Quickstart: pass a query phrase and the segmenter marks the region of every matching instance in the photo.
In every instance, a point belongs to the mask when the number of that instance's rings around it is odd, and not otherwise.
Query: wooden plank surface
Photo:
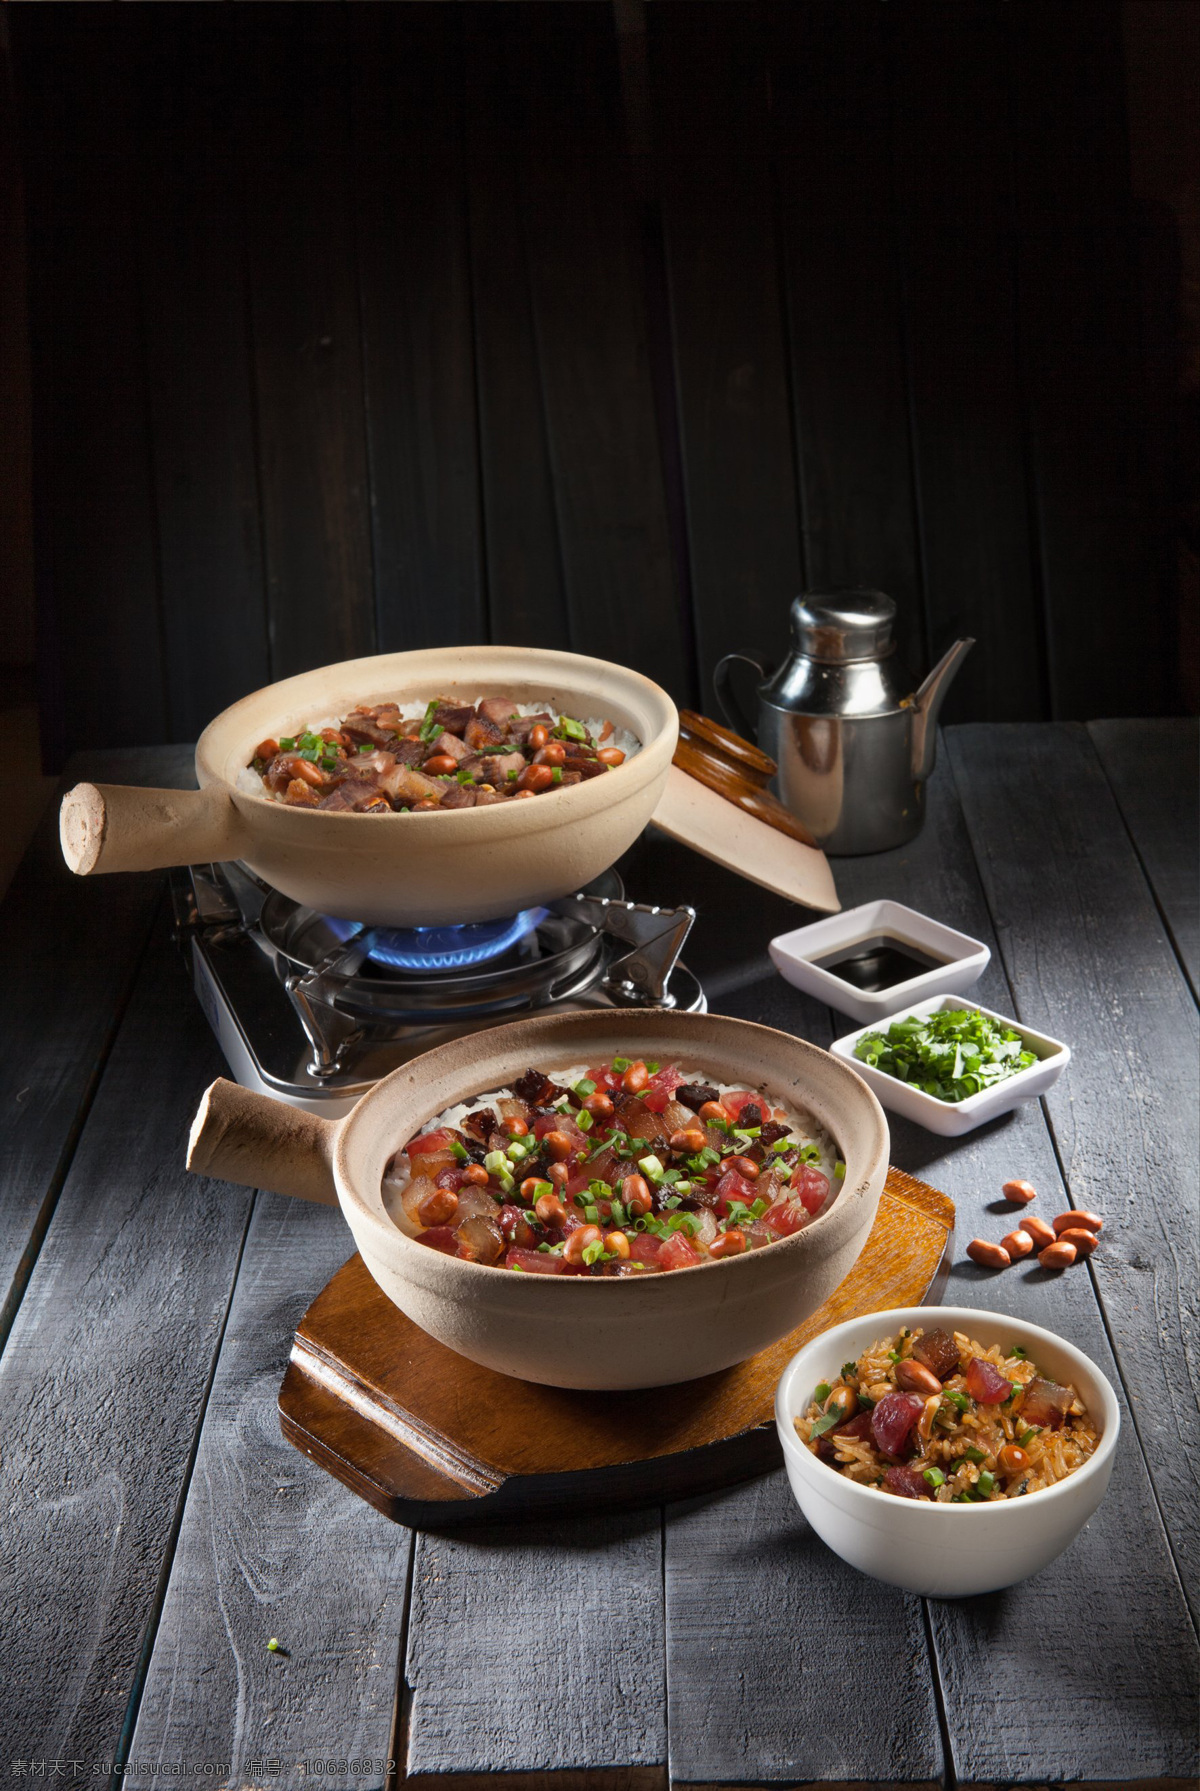
[[[665,1788],[666,1708],[664,1697],[662,1548],[659,1512],[655,1509],[620,1517],[599,1510],[588,1518],[446,1536],[424,1533],[417,1540],[399,1757],[410,1779],[433,1786],[482,1787],[491,1775],[530,1774],[530,1785],[574,1788],[577,1775],[622,1774],[614,1791]]]
[[[1200,999],[1200,890],[1197,873],[1200,848],[1200,725],[1193,719],[1095,721],[1088,724],[1088,732],[1098,754],[1175,949],[1194,993]]]
[[[387,1781],[410,1549],[410,1533],[381,1518],[282,1440],[275,1403],[295,1325],[305,1306],[353,1249],[341,1213],[277,1196],[257,1196],[198,1448],[165,1598],[128,1757],[149,1767],[183,1761],[223,1761],[231,1785],[261,1779],[253,1763],[271,1756],[283,1763],[278,1785],[299,1786],[307,1777],[299,1762],[332,1759],[379,1763],[354,1774],[358,1784],[377,1786]],[[131,1775],[137,1784],[160,1784],[153,1771]],[[273,1635],[281,1645],[274,1654],[265,1645]]]
[[[942,651],[956,635],[971,634],[978,641],[948,697],[945,718],[1024,719],[1048,714],[1040,594],[1034,585],[1017,357],[1017,303],[1012,264],[1013,203],[1008,78],[1010,12],[1007,8],[955,9],[914,7],[886,14],[891,37],[894,148],[913,440],[931,652]]]
[[[778,660],[788,639],[788,607],[803,581],[798,498],[768,128],[769,74],[756,10],[719,0],[703,7],[647,9],[651,105],[655,122],[655,184],[660,193],[675,357],[689,547],[689,575],[700,669],[701,708],[712,708],[712,670],[724,653],[757,644]]]
[[[901,281],[897,253],[893,157],[885,122],[891,110],[886,9],[856,0],[812,0],[805,6],[766,9],[783,265],[803,508],[806,576],[814,588],[860,585],[886,590],[898,604],[896,636],[901,655],[915,672],[929,665],[934,648],[926,618],[911,447]],[[939,623],[936,647],[949,644]]]
[[[146,403],[137,217],[136,90],[133,74],[138,18],[90,8],[84,13],[49,11],[11,22],[27,182],[30,344],[34,393],[34,493],[43,746],[48,770],[58,771],[70,751],[91,741],[113,746],[163,740],[167,735],[162,625]]]
[[[6,896],[0,944],[0,986],[5,1038],[19,1042],[15,1074],[9,1077],[0,1112],[0,1349],[41,1245],[124,1008],[163,888],[160,875],[77,879],[65,868],[58,839],[58,802],[51,803]],[[64,788],[85,774],[110,781],[194,787],[190,749],[119,749],[108,753],[83,755],[71,763]]]
[[[356,259],[362,323],[364,392],[371,475],[371,518],[379,651],[394,651],[482,641],[486,636],[479,502],[478,435],[465,191],[461,158],[461,35],[435,9],[382,6],[348,10]]]
[[[6,1587],[5,1734],[15,1759],[111,1761],[138,1681],[146,1626],[152,1622],[186,1473],[242,1247],[251,1196],[242,1190],[187,1176],[182,1166],[187,1127],[199,1093],[221,1066],[217,1048],[164,923],[155,934],[0,1364],[0,1404],[5,1442],[0,1470],[5,1521],[0,1530],[0,1578]]]
[[[226,15],[205,6],[136,12],[139,30],[135,68],[143,105],[138,138],[138,228],[158,549],[162,577],[167,709],[163,738],[194,740],[218,711],[271,679],[263,570],[242,209],[243,170],[233,147],[236,44]]]
[[[950,731],[950,751],[1019,1018],[1070,1043],[1075,1055],[1065,1078],[1044,1097],[1059,1157],[1076,1202],[1105,1216],[1104,1245],[1089,1263],[1133,1403],[1133,1414],[1193,1611],[1200,1596],[1197,1507],[1199,1471],[1196,1449],[1179,1445],[1193,1430],[1200,1369],[1191,1317],[1197,1305],[1195,1194],[1198,1176],[1197,1012],[1089,738],[1082,726],[968,727]]]
[[[569,626],[521,205],[524,162],[535,153],[518,73],[522,14],[502,5],[476,9],[464,46],[464,124],[478,401],[480,470],[490,638],[505,644],[569,648]]]
[[[627,663],[664,684],[680,702],[690,698],[682,607],[672,554],[649,354],[642,241],[627,164],[621,149],[620,91],[610,9],[584,1],[541,11],[540,54],[526,100],[539,125],[524,168],[523,218],[572,649]]]
[[[1127,1409],[1120,1470],[1100,1511],[1069,1552],[1034,1581],[990,1598],[928,1605],[954,1770],[961,1784],[1184,1777],[1194,1764],[1188,1683],[1196,1668],[1195,1638]],[[873,1780],[882,1769],[874,1732],[866,1735],[836,1689],[861,1667],[853,1629],[844,1636],[828,1614],[824,1585],[778,1546],[775,1525],[791,1519],[790,1497],[781,1476],[774,1505],[739,1488],[707,1508],[676,1543],[676,1515],[669,1514],[667,1549],[672,1770],[678,1780],[717,1784],[756,1776],[748,1761],[759,1758],[777,1782],[806,1777],[806,1748],[837,1783]],[[962,1259],[962,1244],[973,1235],[998,1237],[1015,1222],[998,1189],[1012,1175],[1027,1176],[1041,1191],[1037,1208],[1052,1215],[1068,1204],[1050,1135],[1036,1103],[961,1140],[945,1140],[890,1115],[893,1159],[947,1192],[958,1206],[958,1251],[945,1298],[1029,1318],[1069,1337],[1116,1382],[1115,1367],[1087,1272],[1054,1278],[1035,1268],[993,1277]],[[626,877],[639,898],[662,902],[684,886],[700,914],[684,956],[709,987],[713,1007],[779,1026],[822,1045],[853,1025],[802,997],[772,972],[764,949],[767,938],[801,920],[796,910],[706,864],[691,874],[683,847],[664,854],[656,844]],[[835,864],[844,906],[888,894],[993,943],[995,938],[948,765],[944,761],[930,786],[929,820],[919,840],[895,852]],[[793,1680],[758,1677],[763,1694],[723,1736],[707,1713],[714,1683],[727,1685],[746,1660],[769,1660],[800,1636],[805,1690],[820,1687],[815,1706],[832,1729],[813,1742],[813,1723],[801,1723]],[[926,1668],[910,1661],[909,1690],[888,1731],[897,1782],[937,1776],[941,1757]],[[1012,1013],[1012,996],[997,956],[972,994],[985,1004]],[[877,1585],[871,1610],[891,1600],[894,1634],[909,1601]],[[812,1605],[816,1629],[830,1652],[813,1654],[807,1638]],[[746,1629],[758,1608],[773,1614],[751,1638]],[[1091,1713],[1086,1727],[1073,1720],[1077,1701]],[[1032,805],[1037,795],[1019,788],[1015,799]],[[1148,1650],[1131,1638],[1152,1636]]]
[[[237,151],[245,180],[244,204],[272,678],[375,650],[376,636],[358,284],[354,256],[354,202],[349,131],[345,9],[335,7],[286,8],[240,6],[226,25],[236,37]]]

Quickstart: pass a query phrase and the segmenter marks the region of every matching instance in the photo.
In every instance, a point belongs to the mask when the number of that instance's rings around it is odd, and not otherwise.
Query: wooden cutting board
[[[298,1329],[278,1401],[284,1436],[386,1516],[413,1528],[505,1519],[594,1506],[629,1506],[698,1494],[769,1469],[781,1459],[772,1416],[775,1385],[790,1356],[821,1331],[861,1313],[920,1303],[932,1289],[954,1224],[954,1207],[948,1196],[890,1168],[874,1227],[855,1267],[826,1303],[797,1330],[740,1366],[681,1385],[614,1394],[564,1390],[518,1381],[468,1362],[421,1331],[383,1296],[357,1254],[338,1272],[309,1308]]]

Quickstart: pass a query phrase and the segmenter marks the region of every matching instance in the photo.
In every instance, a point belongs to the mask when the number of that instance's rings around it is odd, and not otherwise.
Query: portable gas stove
[[[381,1077],[432,1046],[535,1010],[656,1006],[702,1013],[707,1007],[703,989],[678,958],[696,915],[692,907],[658,908],[628,902],[617,871],[609,870],[577,893],[505,920],[459,926],[386,929],[324,917],[281,895],[240,864],[204,864],[171,873],[177,937],[190,958],[198,996],[238,1083],[329,1117],[345,1111]]]

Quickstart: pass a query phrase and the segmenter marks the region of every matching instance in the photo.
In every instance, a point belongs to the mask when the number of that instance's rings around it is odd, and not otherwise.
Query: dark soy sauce
[[[884,991],[927,971],[951,963],[952,959],[933,955],[909,941],[890,934],[882,933],[842,945],[832,952],[812,959],[813,963],[864,992],[875,993]]]

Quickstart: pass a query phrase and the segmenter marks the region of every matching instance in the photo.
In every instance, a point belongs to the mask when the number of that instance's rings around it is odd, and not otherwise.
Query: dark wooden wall
[[[457,641],[544,642],[627,661],[710,708],[713,663],[739,644],[783,647],[789,598],[808,581],[880,584],[902,603],[904,649],[918,671],[960,631],[979,637],[950,703],[951,720],[1149,714],[1174,707],[1170,564],[1154,524],[1137,320],[1119,11],[1101,0],[959,5],[830,0],[778,4],[580,4],[9,8],[26,175],[41,669],[49,757],[80,743],[188,740],[228,701],[277,676],[352,654]]]

